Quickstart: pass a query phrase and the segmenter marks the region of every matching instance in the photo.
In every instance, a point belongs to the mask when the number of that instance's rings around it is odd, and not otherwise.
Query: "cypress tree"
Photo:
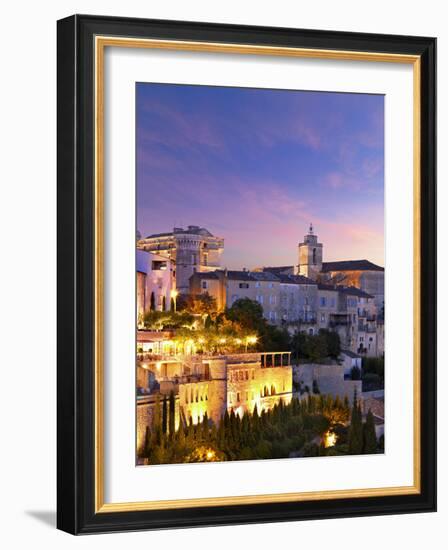
[[[175,398],[174,393],[175,392],[171,391],[169,397],[169,421],[168,425],[170,437],[173,437],[175,432]]]
[[[209,434],[208,417],[207,412],[205,412],[204,415],[202,423],[202,439],[203,439],[205,443],[208,443],[209,438]]]
[[[167,433],[168,419],[167,400],[165,395],[163,399],[162,412],[162,432],[164,436]]]
[[[162,438],[161,414],[160,399],[160,394],[156,394],[156,400],[154,412],[153,425],[153,445],[160,445]]]
[[[155,310],[155,297],[154,292],[151,292],[150,299],[150,310],[153,311]]]
[[[352,409],[350,426],[349,433],[349,453],[355,455],[362,454],[363,450],[363,433],[362,418],[361,411],[358,405],[356,389],[355,388],[354,399]]]
[[[374,418],[372,413],[370,409],[369,409],[364,426],[364,445],[363,450],[364,454],[374,454],[377,449],[377,442],[375,429]]]
[[[146,426],[145,433],[144,445],[142,455],[143,457],[148,458],[150,454],[151,450],[151,435],[149,427],[150,426]]]

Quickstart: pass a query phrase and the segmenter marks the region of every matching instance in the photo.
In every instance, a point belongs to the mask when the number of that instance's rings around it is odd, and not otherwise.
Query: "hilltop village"
[[[137,318],[137,464],[302,456],[321,454],[356,454],[379,451],[384,443],[384,268],[365,259],[324,262],[323,246],[311,225],[295,253],[296,262],[286,266],[260,266],[254,269],[229,270],[220,266],[225,241],[198,225],[138,238],[136,258]],[[277,423],[280,431],[293,422],[303,427],[274,437],[269,430]]]

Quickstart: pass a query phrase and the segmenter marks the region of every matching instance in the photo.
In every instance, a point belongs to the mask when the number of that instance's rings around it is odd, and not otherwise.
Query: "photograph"
[[[135,303],[136,441],[123,442],[135,448],[136,466],[270,459],[297,459],[385,453],[385,258],[384,223],[385,107],[383,94],[135,82],[136,253]]]

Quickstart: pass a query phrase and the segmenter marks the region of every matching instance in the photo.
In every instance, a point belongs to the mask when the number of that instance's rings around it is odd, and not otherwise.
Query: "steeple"
[[[308,234],[304,236],[303,242],[298,244],[298,273],[315,280],[322,269],[323,251],[323,244],[318,242],[318,237],[314,233],[312,221],[309,226]]]

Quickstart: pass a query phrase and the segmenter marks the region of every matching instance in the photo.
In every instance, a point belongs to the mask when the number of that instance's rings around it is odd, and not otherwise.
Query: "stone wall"
[[[314,364],[301,364],[294,367],[294,381],[302,383],[302,387],[307,386],[312,391],[314,379],[316,381],[318,388],[321,394],[329,394],[334,397],[338,396],[343,400],[346,395],[351,404],[353,401],[354,393],[356,388],[357,395],[361,400],[362,394],[362,381],[344,380],[344,365],[332,364]]]

